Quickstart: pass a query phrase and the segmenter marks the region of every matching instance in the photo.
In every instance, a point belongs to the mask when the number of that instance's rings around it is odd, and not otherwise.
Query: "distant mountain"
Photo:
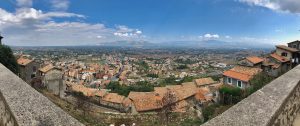
[[[158,48],[168,48],[172,47],[181,48],[210,48],[214,49],[221,48],[238,49],[238,48],[242,49],[249,48],[271,48],[275,46],[270,44],[255,43],[235,42],[230,42],[215,40],[207,40],[205,41],[172,41],[157,43],[153,43],[146,41],[120,41],[110,42],[98,44],[98,45],[103,46],[108,46],[127,47],[139,47]]]
[[[241,49],[248,48],[271,48],[275,46],[270,44],[255,43],[237,42],[230,42],[215,40],[207,40],[205,41],[171,41],[162,43],[161,46],[166,46],[166,47],[170,46],[175,47],[183,47],[200,48],[243,48]]]
[[[114,42],[109,42],[97,44],[99,45],[102,46],[100,45],[105,46],[109,46],[124,47],[146,47],[151,46],[154,44],[146,41],[116,41]]]

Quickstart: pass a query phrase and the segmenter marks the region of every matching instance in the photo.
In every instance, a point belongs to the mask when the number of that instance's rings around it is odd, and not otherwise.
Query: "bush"
[[[203,122],[203,121],[197,118],[198,119],[194,119],[188,118],[189,119],[185,119],[182,123],[181,121],[180,126],[198,126],[204,123]]]
[[[0,45],[0,63],[3,64],[3,65],[14,73],[17,74],[19,73],[19,67],[17,63],[16,58],[14,56],[12,51],[10,47],[4,45]]]
[[[220,88],[219,91],[221,95],[221,102],[226,105],[235,104],[242,100],[244,98],[243,95],[243,90],[239,89],[241,88],[234,87],[224,86]]]
[[[139,82],[138,82],[134,85],[127,86],[125,85],[120,85],[119,82],[112,82],[108,84],[106,88],[109,89],[111,89],[111,92],[115,93],[119,93],[117,94],[125,96],[127,97],[129,95],[130,91],[141,92],[149,92],[154,91],[154,86],[149,83],[150,82],[145,81],[141,81]]]
[[[220,107],[219,106],[218,104],[214,104],[206,107],[202,110],[202,114],[204,119],[204,122],[208,121],[209,119],[213,118],[213,116],[215,112],[216,108]]]

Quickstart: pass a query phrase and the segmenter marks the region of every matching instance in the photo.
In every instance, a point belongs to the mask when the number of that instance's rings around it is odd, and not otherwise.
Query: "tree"
[[[3,65],[14,73],[17,74],[19,73],[19,67],[17,63],[16,58],[15,58],[11,49],[11,48],[5,45],[0,45],[0,63],[3,64]]]
[[[235,104],[242,100],[244,98],[243,95],[243,90],[240,89],[240,88],[228,86],[222,86],[219,90],[219,91],[221,95],[221,102],[224,104]]]
[[[274,80],[274,78],[269,76],[265,73],[260,73],[256,75],[250,80],[250,84],[253,85],[248,89],[246,90],[247,94],[246,94],[247,96],[250,95],[260,89],[264,86],[269,83],[273,80]]]
[[[169,119],[171,114],[176,108],[176,104],[177,98],[175,92],[170,90],[171,89],[167,89],[167,91],[164,95],[162,99],[162,108],[158,114],[160,114],[162,121],[163,122],[167,123],[165,124],[168,125],[169,123]]]

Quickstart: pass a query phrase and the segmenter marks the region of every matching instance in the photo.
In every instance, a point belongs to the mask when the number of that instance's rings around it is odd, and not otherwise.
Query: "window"
[[[287,57],[287,53],[285,52],[284,52],[280,54],[282,55],[280,56],[284,56]]]
[[[237,80],[239,81],[237,81],[237,86],[241,88],[242,88],[242,81]]]
[[[35,77],[35,74],[31,74],[31,79]]]
[[[36,72],[37,69],[36,66],[33,66],[33,72]]]
[[[227,80],[228,84],[232,84],[232,78],[227,78]]]
[[[297,45],[295,44],[294,43],[293,48],[297,48]]]

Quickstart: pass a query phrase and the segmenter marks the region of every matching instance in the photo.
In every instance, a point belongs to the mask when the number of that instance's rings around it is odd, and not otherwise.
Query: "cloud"
[[[69,0],[52,0],[50,1],[52,5],[52,8],[55,10],[65,11],[69,8],[69,4],[70,4]]]
[[[31,7],[33,3],[33,1],[31,0],[16,0],[17,4],[17,6],[22,7]]]
[[[238,0],[241,2],[246,3],[250,5],[252,5],[264,7],[271,9],[271,10],[280,11],[294,13],[300,13],[300,0]]]
[[[205,33],[204,38],[209,39],[218,39],[220,36],[217,34],[206,34]]]
[[[227,39],[232,39],[232,37],[227,35],[227,36],[224,37]]]
[[[89,23],[82,21],[68,21],[68,18],[83,19],[86,17],[83,15],[73,13],[52,11],[53,12],[45,12],[32,8],[17,8],[15,12],[9,12],[1,8],[0,9],[0,29],[5,37],[4,44],[15,45],[47,46],[62,45],[81,45],[98,44],[103,42],[107,42],[120,40],[129,39],[135,39],[143,37],[141,30],[130,28],[124,25],[117,26],[112,28],[107,27],[103,24],[99,23]],[[54,19],[59,18],[65,19],[59,22]]]
[[[4,10],[0,8],[0,22],[5,23],[22,23],[22,24],[27,22],[28,23],[27,21],[31,21],[34,23],[35,21],[50,20],[53,18],[72,17],[84,18],[85,16],[79,14],[60,12],[54,12],[44,13],[40,10],[37,10],[33,8],[25,8],[17,9],[15,13],[11,13]]]
[[[129,27],[122,25],[118,25],[120,26],[116,26],[116,32],[114,32],[114,35],[120,37],[124,38],[124,37],[128,38],[129,37],[133,38],[137,38],[141,37],[142,33],[142,32],[141,30],[128,28]]]

